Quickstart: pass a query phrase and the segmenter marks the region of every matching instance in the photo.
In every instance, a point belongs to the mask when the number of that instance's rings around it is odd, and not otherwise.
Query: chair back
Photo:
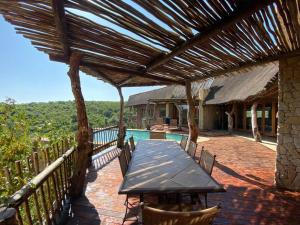
[[[177,126],[177,119],[171,119],[170,122],[170,126]]]
[[[132,154],[131,156],[130,148],[128,142],[127,140],[124,146],[124,150],[127,162],[128,165],[131,160]]]
[[[183,150],[185,150],[187,142],[188,137],[184,135],[182,135],[182,139],[181,140],[180,145]]]
[[[194,158],[196,153],[197,145],[195,142],[191,141],[190,140],[189,145],[187,149],[187,153],[193,158]]]
[[[202,147],[202,150],[200,156],[199,163],[202,168],[209,174],[211,175],[212,173],[215,162],[216,155],[214,155],[209,152]]]
[[[129,139],[131,151],[133,152],[135,149],[135,145],[133,136],[132,135]]]
[[[163,118],[159,117],[156,119],[157,126],[158,125],[162,125],[164,121],[163,122]]]
[[[150,139],[166,139],[166,133],[164,132],[150,131]]]
[[[144,206],[142,210],[142,215],[143,225],[166,225],[164,224],[173,225],[211,225],[213,220],[216,216],[219,211],[221,207],[217,206],[199,211],[184,212],[168,211],[153,208],[145,206]]]
[[[127,161],[126,159],[125,152],[126,151],[122,150],[119,155],[118,157],[121,170],[123,177],[124,177],[127,171],[128,167]]]

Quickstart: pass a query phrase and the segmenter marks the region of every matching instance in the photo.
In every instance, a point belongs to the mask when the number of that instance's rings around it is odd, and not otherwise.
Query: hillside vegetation
[[[36,132],[37,131],[47,134],[49,132],[53,129],[65,132],[72,132],[76,131],[77,127],[77,120],[75,104],[73,101],[61,101],[59,102],[38,103],[20,104],[16,105],[17,110],[21,110],[26,114],[30,121],[32,131]],[[119,110],[119,102],[99,101],[86,101],[86,105],[89,122],[92,127],[104,127],[118,124]],[[125,109],[125,116],[124,116],[126,127],[132,127],[133,112],[126,108]]]
[[[7,197],[9,196],[35,175],[29,172],[23,175],[22,179],[16,175],[15,161],[19,159],[24,166],[26,163],[26,157],[31,155],[34,150],[38,152],[46,148],[59,141],[63,140],[67,137],[74,136],[77,126],[77,119],[74,101],[41,103],[17,104],[12,99],[8,99],[5,103],[0,103],[0,193],[0,205],[6,202]],[[88,117],[90,124],[93,128],[110,126],[118,124],[119,110],[119,102],[109,102],[87,101],[86,104]],[[125,107],[125,123],[128,128],[133,126],[132,120],[134,117],[134,112]],[[6,186],[7,180],[3,168],[11,168],[12,180],[13,185]],[[43,142],[41,138],[48,138],[49,142]]]

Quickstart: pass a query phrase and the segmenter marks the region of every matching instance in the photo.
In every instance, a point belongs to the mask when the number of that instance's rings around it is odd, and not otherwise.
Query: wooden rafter
[[[226,1],[222,0],[198,1],[178,0],[148,1],[135,1],[135,5],[128,4],[127,1],[113,0],[106,1],[92,0],[87,1],[77,0],[68,1],[60,0],[26,1],[24,0],[0,1],[0,13],[7,21],[15,26],[17,32],[29,40],[39,50],[51,56],[58,55],[57,61],[69,64],[69,55],[75,50],[81,53],[83,57],[80,68],[90,75],[100,78],[104,78],[103,74],[94,71],[102,71],[111,83],[121,86],[133,86],[183,84],[185,80],[195,81],[275,60],[285,54],[290,54],[300,48],[299,23],[297,19],[300,12],[294,10],[299,6],[300,0],[248,0]],[[120,30],[108,27],[96,20],[90,19],[89,14],[100,17],[141,38],[126,34]],[[135,7],[136,3],[158,20],[153,20]]]
[[[117,73],[125,74],[130,77],[125,80],[132,78],[133,77],[140,77],[147,78],[164,82],[164,83],[175,84],[184,85],[184,80],[181,82],[177,80],[172,79],[165,77],[161,77],[149,74],[145,74],[143,71],[133,70],[125,68],[123,68],[97,63],[90,62],[86,62],[82,60],[80,65],[83,66],[96,69],[104,69]],[[67,63],[67,59],[66,61],[63,56],[49,54],[49,56],[50,60]],[[123,85],[117,84],[114,82],[117,85],[121,86]],[[123,82],[127,83],[124,80]]]
[[[164,64],[173,58],[183,53],[188,49],[192,47],[196,44],[202,44],[222,31],[232,26],[237,22],[243,19],[248,17],[252,14],[261,9],[272,3],[275,0],[248,0],[243,2],[238,10],[233,14],[228,16],[216,23],[204,29],[193,37],[182,43],[178,45],[170,52],[166,54],[163,54],[152,60],[146,67],[146,71],[151,71],[160,66]]]
[[[57,34],[59,35],[63,49],[64,54],[64,58],[69,61],[70,53],[70,47],[68,43],[67,30],[67,26],[65,16],[64,0],[51,0],[52,5],[52,9],[54,17],[56,28]]]

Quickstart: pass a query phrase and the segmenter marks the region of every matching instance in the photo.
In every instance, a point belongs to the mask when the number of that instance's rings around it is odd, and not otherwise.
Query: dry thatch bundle
[[[0,12],[6,20],[16,26],[16,31],[32,41],[33,45],[39,50],[48,54],[51,60],[68,63],[71,52],[80,52],[83,56],[80,69],[84,72],[117,86],[132,86],[174,84],[183,84],[186,79],[194,81],[231,72],[237,69],[272,61],[288,54],[299,54],[300,40],[299,7],[299,0],[211,0],[201,1],[179,0],[155,0],[149,1],[137,0],[11,0],[0,0]]]

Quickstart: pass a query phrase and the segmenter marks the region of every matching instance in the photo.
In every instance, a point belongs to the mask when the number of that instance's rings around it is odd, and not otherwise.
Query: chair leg
[[[207,194],[206,192],[205,195],[205,207],[208,208]]]
[[[129,201],[128,195],[126,195],[126,199],[124,203],[126,209],[125,210],[125,214],[123,220],[122,225],[127,221],[132,221],[132,220],[128,219],[127,218],[128,213],[129,209],[132,209],[134,208],[134,205],[131,203]],[[134,215],[134,216],[136,219],[134,220],[133,221],[138,221],[138,215]],[[130,205],[130,208],[129,207]]]

